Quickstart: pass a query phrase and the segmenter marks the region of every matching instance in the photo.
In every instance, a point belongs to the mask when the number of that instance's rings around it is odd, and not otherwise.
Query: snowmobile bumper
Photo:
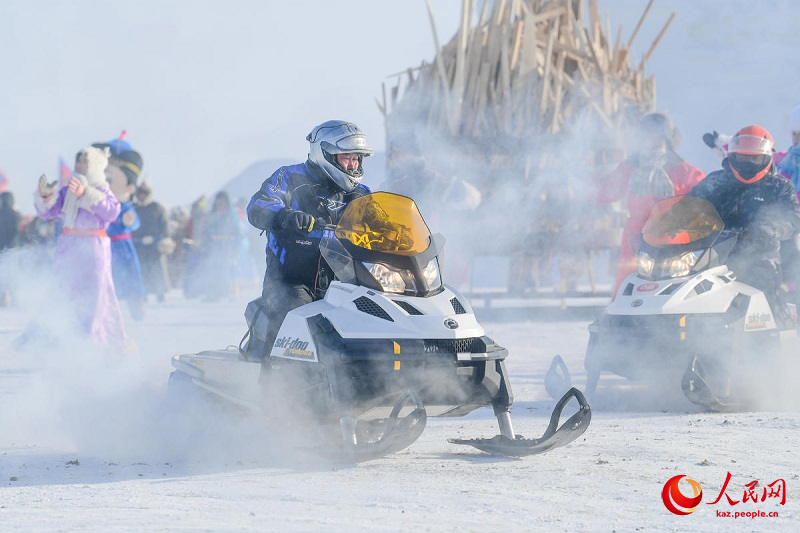
[[[706,380],[707,376],[706,372],[702,364],[698,358],[694,357],[691,362],[682,379],[682,389],[687,399],[696,404],[704,407],[709,410],[717,412],[732,412],[742,410],[745,406],[743,403],[729,399],[720,399],[712,390],[712,388]]]
[[[427,415],[424,406],[419,398],[414,392],[409,390],[405,392],[395,404],[390,414],[381,421],[380,432],[378,436],[364,434],[357,420],[347,416],[340,418],[343,439],[340,445],[328,445],[315,451],[320,455],[336,461],[354,463],[372,460],[404,449],[413,443],[422,433],[426,425]]]
[[[395,404],[398,396],[411,389],[426,408],[428,416],[462,416],[480,407],[489,405],[510,406],[513,400],[504,361],[509,353],[486,336],[456,339],[344,339],[324,319],[313,317],[308,321],[314,332],[318,361],[298,361],[274,357],[270,358],[271,374],[283,397],[297,396],[297,403],[310,404],[312,412],[334,415],[347,414],[360,419],[385,417]]]
[[[657,378],[665,374],[682,372],[688,367],[693,354],[704,354],[708,357],[718,359],[733,352],[734,322],[728,314],[700,315],[651,315],[637,316],[605,314],[589,325],[590,338],[584,363],[585,368],[590,374],[606,371],[631,379]]]

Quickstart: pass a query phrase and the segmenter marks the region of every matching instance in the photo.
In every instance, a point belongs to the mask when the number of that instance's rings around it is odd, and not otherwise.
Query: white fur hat
[[[797,106],[793,111],[789,118],[789,122],[788,126],[790,131],[800,131],[800,106]]]
[[[85,153],[87,157],[87,175],[85,176],[89,185],[97,186],[106,184],[105,170],[108,164],[110,152],[107,147],[101,148],[90,146],[81,150],[79,153]]]

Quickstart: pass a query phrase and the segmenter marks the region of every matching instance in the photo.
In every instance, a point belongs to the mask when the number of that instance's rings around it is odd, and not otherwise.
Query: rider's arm
[[[253,195],[246,209],[248,220],[254,227],[264,230],[271,231],[275,229],[276,217],[281,210],[287,207],[286,198],[288,172],[285,167],[281,167],[269,178],[264,181],[259,191]]]
[[[791,239],[800,232],[800,205],[793,185],[787,180],[780,185],[782,185],[778,197],[777,205],[779,209],[773,210],[773,214],[778,240],[784,240]]]

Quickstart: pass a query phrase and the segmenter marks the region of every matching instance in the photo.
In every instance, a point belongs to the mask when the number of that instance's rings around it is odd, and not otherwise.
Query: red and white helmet
[[[770,170],[774,148],[774,141],[770,133],[763,127],[756,125],[751,125],[741,129],[733,136],[728,145],[729,162],[733,173],[736,178],[744,183],[753,183],[765,177]],[[759,157],[737,157],[737,155],[748,156],[761,156]]]
[[[771,156],[774,150],[774,140],[768,131],[762,127],[757,125],[753,125],[740,129],[729,142],[728,153],[738,153],[750,155],[766,154]]]

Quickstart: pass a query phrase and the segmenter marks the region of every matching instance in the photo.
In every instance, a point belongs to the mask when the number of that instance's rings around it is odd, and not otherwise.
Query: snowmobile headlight
[[[416,285],[412,274],[409,270],[403,269],[396,269],[382,263],[364,263],[369,272],[381,286],[384,292],[402,294],[408,291],[416,292]]]
[[[441,280],[439,267],[437,258],[434,257],[423,269],[422,272],[424,278],[428,289],[435,289],[441,286]]]
[[[638,270],[641,275],[649,277],[651,275],[652,275],[655,264],[655,260],[651,256],[645,252],[640,252],[638,258]]]
[[[669,264],[669,275],[672,277],[680,277],[688,275],[697,262],[702,252],[691,251],[683,254]]]

